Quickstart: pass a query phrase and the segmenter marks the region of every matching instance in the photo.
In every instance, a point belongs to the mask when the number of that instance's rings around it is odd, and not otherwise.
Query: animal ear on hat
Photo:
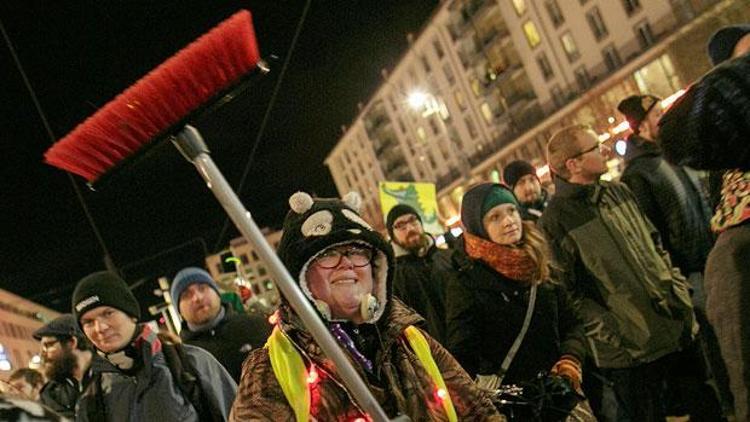
[[[304,192],[298,191],[292,195],[289,199],[289,203],[290,207],[294,212],[298,214],[302,214],[309,210],[313,205],[314,202],[312,197],[308,194]]]
[[[361,196],[355,191],[351,191],[345,195],[342,199],[344,203],[356,212],[359,213],[362,202]]]

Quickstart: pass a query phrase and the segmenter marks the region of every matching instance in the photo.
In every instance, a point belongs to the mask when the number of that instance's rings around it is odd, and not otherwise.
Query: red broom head
[[[92,182],[113,167],[153,141],[162,137],[189,115],[217,94],[229,88],[254,69],[260,58],[250,13],[244,10],[235,14],[170,58],[108,103],[49,149],[45,154],[45,161],[51,165],[81,176]]]

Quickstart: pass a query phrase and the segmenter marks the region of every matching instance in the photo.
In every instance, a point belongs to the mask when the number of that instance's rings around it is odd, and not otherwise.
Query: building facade
[[[33,332],[59,315],[58,313],[7,291],[0,289],[0,379],[6,380],[13,370],[25,367],[38,368],[40,362],[39,357],[40,346],[38,341],[32,337]]]
[[[499,181],[504,165],[518,158],[537,164],[543,177],[546,141],[557,129],[576,122],[592,126],[603,142],[613,142],[627,135],[627,127],[615,108],[621,99],[636,93],[650,93],[667,99],[711,68],[704,48],[711,33],[725,24],[750,21],[748,0],[456,0],[442,2],[417,36],[409,36],[410,47],[392,71],[383,70],[383,84],[362,108],[325,161],[341,194],[356,190],[363,195],[363,216],[376,227],[383,229],[383,219],[378,200],[377,183],[381,180],[435,182],[442,221],[455,220],[466,185],[481,180]],[[617,177],[621,160],[613,159],[609,177]]]

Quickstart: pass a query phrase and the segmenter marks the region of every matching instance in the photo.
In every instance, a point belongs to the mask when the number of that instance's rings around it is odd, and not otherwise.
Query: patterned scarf
[[[537,272],[536,265],[526,251],[520,248],[510,247],[492,242],[464,231],[465,247],[465,251],[471,258],[480,260],[488,265],[499,273],[513,280],[524,282],[531,282]]]

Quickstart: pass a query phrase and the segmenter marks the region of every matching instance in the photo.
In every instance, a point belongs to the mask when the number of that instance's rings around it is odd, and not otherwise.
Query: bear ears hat
[[[313,303],[324,318],[329,321],[336,321],[332,316],[327,304],[313,297],[307,282],[306,274],[310,265],[318,255],[333,246],[355,243],[373,249],[373,289],[371,297],[363,298],[363,320],[368,323],[374,323],[381,317],[390,297],[390,287],[394,262],[393,253],[387,242],[358,214],[362,198],[355,192],[351,192],[342,198],[314,198],[305,192],[297,192],[289,198],[290,209],[284,221],[282,237],[277,252],[281,260],[309,300]]]

